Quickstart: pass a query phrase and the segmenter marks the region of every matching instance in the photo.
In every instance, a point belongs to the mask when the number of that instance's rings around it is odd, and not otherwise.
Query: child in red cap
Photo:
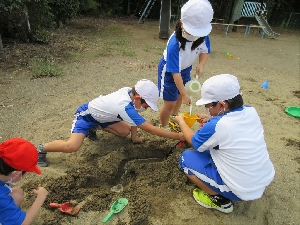
[[[12,138],[0,144],[0,224],[4,225],[31,224],[45,200],[48,192],[44,187],[39,187],[33,191],[37,196],[34,202],[27,212],[21,210],[20,206],[24,199],[24,194],[21,188],[11,188],[10,185],[16,185],[21,180],[23,175],[27,172],[33,172],[37,174],[41,173],[40,169],[36,166],[38,159],[38,153],[35,146],[28,141],[20,138]]]

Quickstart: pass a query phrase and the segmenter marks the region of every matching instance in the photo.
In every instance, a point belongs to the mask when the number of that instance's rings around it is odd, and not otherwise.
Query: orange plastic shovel
[[[75,208],[75,204],[77,203],[67,202],[62,204],[54,203],[50,203],[50,207],[53,208],[57,208],[62,212],[68,214],[73,215],[77,214],[80,210],[81,209],[80,206],[76,206]]]

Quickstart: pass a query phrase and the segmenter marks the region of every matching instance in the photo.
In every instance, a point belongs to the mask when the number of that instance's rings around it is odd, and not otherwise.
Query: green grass
[[[63,69],[59,67],[54,63],[47,60],[42,60],[44,61],[38,60],[32,60],[30,63],[30,72],[31,78],[36,79],[34,78],[49,77],[55,77],[59,76],[63,74]]]

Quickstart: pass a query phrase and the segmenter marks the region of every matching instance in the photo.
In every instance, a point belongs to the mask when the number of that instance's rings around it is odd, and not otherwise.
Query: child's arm
[[[182,133],[177,133],[168,131],[155,126],[150,123],[146,121],[142,124],[138,126],[141,129],[152,134],[166,138],[170,138],[171,139],[185,141],[185,139]]]
[[[189,105],[191,102],[190,98],[185,89],[182,78],[180,73],[171,74],[173,75],[173,78],[177,88],[179,91],[182,97],[182,103],[187,104],[185,105]]]
[[[39,210],[43,204],[48,194],[48,191],[43,187],[38,187],[38,188],[33,190],[33,191],[37,196],[34,202],[27,212],[26,211],[26,216],[24,221],[23,221],[22,225],[30,225],[33,221],[37,214]]]
[[[176,122],[177,122],[180,127],[180,129],[181,129],[186,140],[191,146],[192,144],[192,143],[191,139],[194,134],[195,133],[193,129],[192,129],[186,124],[182,115],[180,113],[179,115],[175,117]]]
[[[196,69],[196,74],[200,77],[202,74],[203,76],[204,68],[204,67],[208,59],[209,54],[207,53],[201,53],[199,56],[199,63]]]
[[[142,143],[144,140],[144,138],[140,137],[137,136],[137,126],[131,126],[131,139],[133,143]]]

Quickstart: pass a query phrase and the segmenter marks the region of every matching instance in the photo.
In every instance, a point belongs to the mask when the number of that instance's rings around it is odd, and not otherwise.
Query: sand
[[[300,78],[299,74],[300,33],[295,31],[275,30],[282,35],[278,39],[264,38],[254,30],[244,38],[244,30],[240,27],[237,33],[230,32],[225,37],[225,31],[214,28],[210,36],[212,52],[206,65],[204,75],[198,80],[202,83],[211,76],[216,74],[229,73],[238,76],[245,103],[255,107],[259,114],[265,131],[265,137],[270,157],[276,171],[275,178],[260,199],[252,201],[234,202],[234,212],[227,214],[204,208],[197,204],[192,197],[193,185],[178,168],[178,157],[187,147],[173,148],[177,142],[139,131],[146,139],[145,144],[132,144],[130,138],[121,138],[98,130],[98,140],[92,141],[86,138],[79,151],[71,154],[55,153],[48,153],[49,167],[41,168],[42,175],[28,174],[19,185],[24,189],[26,199],[21,207],[25,210],[32,204],[34,197],[31,190],[38,186],[43,186],[50,192],[33,225],[76,224],[94,225],[101,224],[111,205],[119,197],[127,198],[129,203],[121,213],[113,215],[106,224],[176,225],[221,224],[300,224],[299,180],[300,164],[300,119],[286,115],[285,110],[288,106],[300,106]],[[5,54],[0,57],[0,142],[12,137],[22,137],[36,144],[68,138],[74,113],[78,106],[100,95],[107,94],[125,86],[132,87],[140,78],[148,78],[157,84],[157,64],[168,41],[157,38],[159,21],[148,21],[139,25],[136,19],[100,19],[77,19],[52,33],[49,45],[20,44],[16,43],[5,44]],[[63,76],[30,79],[27,64],[31,58],[46,58],[57,63],[64,68]],[[76,201],[82,208],[76,216],[67,215],[49,207],[50,202],[62,203],[68,201]],[[158,122],[160,114],[148,109],[143,116],[156,126]],[[122,183],[123,191],[118,193],[112,192],[111,187]],[[204,112],[204,108],[193,106],[193,112]],[[260,86],[267,78],[269,86],[267,90]],[[227,58],[224,53],[228,51],[233,55],[232,59]],[[189,111],[188,106],[182,106],[181,112]],[[197,123],[192,129],[200,128]],[[172,31],[176,24],[171,24]],[[161,99],[158,106],[162,106]]]

